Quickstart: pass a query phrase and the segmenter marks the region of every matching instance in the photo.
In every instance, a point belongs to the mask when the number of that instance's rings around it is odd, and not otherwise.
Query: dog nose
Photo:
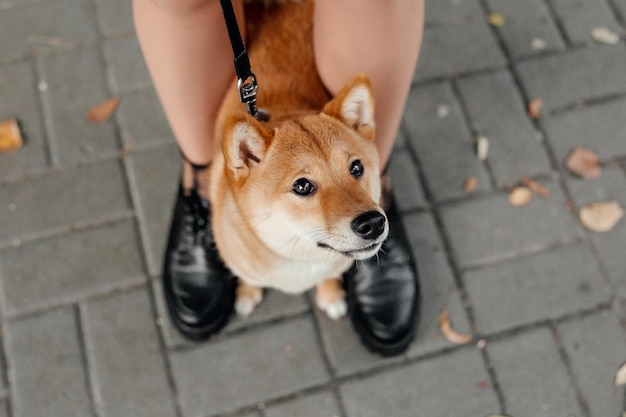
[[[351,226],[352,230],[361,238],[369,240],[373,240],[380,236],[384,232],[386,220],[384,215],[377,211],[371,211],[361,214],[352,220]]]

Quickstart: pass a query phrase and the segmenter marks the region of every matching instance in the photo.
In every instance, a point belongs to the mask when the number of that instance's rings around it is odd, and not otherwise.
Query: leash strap
[[[247,51],[242,39],[232,4],[230,0],[220,0],[221,5],[234,56],[234,65],[238,81],[237,85],[239,94],[240,101],[245,104],[249,114],[258,119],[259,117],[256,105],[256,96],[258,87],[255,75],[252,71],[250,62]]]

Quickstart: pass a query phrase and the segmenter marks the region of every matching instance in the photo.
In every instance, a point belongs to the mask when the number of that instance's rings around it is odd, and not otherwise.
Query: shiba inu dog
[[[332,318],[339,318],[347,312],[340,277],[355,261],[375,256],[386,238],[389,228],[386,216],[379,203],[381,192],[379,159],[374,143],[374,100],[371,86],[366,75],[355,75],[333,99],[316,73],[312,41],[313,2],[306,1],[268,6],[252,3],[246,5],[246,42],[253,68],[259,81],[258,106],[271,112],[271,120],[261,122],[246,114],[235,87],[230,88],[221,108],[215,137],[221,146],[210,170],[209,193],[212,210],[212,226],[216,244],[223,261],[239,279],[235,309],[239,315],[248,316],[261,301],[264,288],[273,288],[289,293],[299,293],[316,286],[316,304]]]

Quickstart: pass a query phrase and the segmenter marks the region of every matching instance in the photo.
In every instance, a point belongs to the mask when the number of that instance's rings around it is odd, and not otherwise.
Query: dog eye
[[[305,196],[314,193],[316,190],[315,186],[311,182],[305,178],[300,178],[294,182],[292,187],[292,191],[299,195]]]
[[[350,167],[350,172],[353,177],[359,177],[363,174],[364,170],[364,168],[360,160],[357,160],[353,161]]]

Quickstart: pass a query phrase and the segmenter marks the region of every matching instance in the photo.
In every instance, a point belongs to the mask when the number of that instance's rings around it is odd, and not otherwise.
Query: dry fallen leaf
[[[518,186],[513,189],[509,194],[508,199],[509,204],[516,207],[525,205],[529,203],[532,198],[532,193],[529,188]]]
[[[131,138],[128,143],[126,143],[120,151],[119,154],[119,158],[123,159],[134,149],[138,142],[136,138]]]
[[[579,213],[579,219],[584,226],[590,230],[600,233],[610,231],[619,221],[624,215],[624,211],[616,201],[608,201],[604,202],[593,203],[582,207]]]
[[[619,43],[620,39],[620,34],[611,31],[605,27],[599,27],[592,30],[591,35],[593,40],[599,43],[610,45],[614,45]]]
[[[541,50],[546,49],[547,45],[546,41],[544,39],[540,38],[533,38],[530,44],[532,49],[535,50]]]
[[[487,159],[489,148],[489,142],[487,138],[483,136],[479,136],[476,141],[476,150],[477,156],[480,161],[483,161]]]
[[[449,112],[450,110],[448,106],[443,104],[441,104],[437,106],[437,112],[438,118],[442,119],[446,118],[449,114]]]
[[[465,192],[469,192],[475,189],[478,184],[478,179],[475,177],[471,176],[465,179],[463,186],[463,189]]]
[[[23,137],[22,137],[18,121],[15,119],[9,119],[11,120],[0,121],[0,152],[11,152],[19,150],[23,144]]]
[[[621,364],[616,373],[614,381],[614,385],[617,387],[621,386],[626,384],[626,362],[625,362]]]
[[[543,99],[539,98],[535,98],[528,103],[528,113],[530,117],[534,119],[538,119],[541,118],[541,111],[543,107],[544,102]]]
[[[506,23],[506,19],[505,18],[502,14],[498,13],[490,13],[487,18],[488,23],[493,26],[497,27],[501,27],[502,26]]]
[[[528,178],[524,178],[522,181],[525,187],[526,187],[543,198],[546,199],[550,198],[551,195],[549,190],[547,188],[540,184]]]
[[[472,340],[472,336],[468,334],[464,334],[457,331],[452,328],[449,318],[448,310],[444,309],[440,316],[440,330],[444,337],[450,342],[459,345],[469,344]]]
[[[575,147],[570,153],[566,159],[565,164],[568,169],[575,174],[585,178],[597,178],[601,173],[601,168],[599,164],[598,157],[593,151],[580,147]]]
[[[117,97],[113,97],[91,108],[88,113],[87,116],[88,121],[94,123],[104,123],[112,116],[116,109],[119,102],[119,100]]]

